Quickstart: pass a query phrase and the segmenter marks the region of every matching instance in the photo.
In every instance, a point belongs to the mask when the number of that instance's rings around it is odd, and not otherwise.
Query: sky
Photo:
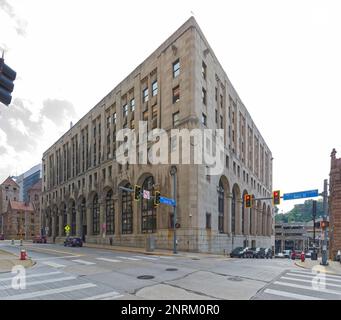
[[[69,129],[71,120],[74,124],[145,59],[193,14],[220,62],[273,154],[273,189],[284,193],[323,188],[323,180],[329,178],[330,154],[334,147],[341,155],[341,136],[340,132],[341,98],[340,92],[341,76],[341,2],[328,0],[319,1],[212,0],[208,1],[196,0],[93,1],[83,0],[0,0],[0,49],[5,50],[5,63],[18,72],[10,108],[0,104],[0,181],[8,176],[22,173],[40,162],[44,151]],[[289,210],[299,201],[283,201],[279,207],[281,213]]]

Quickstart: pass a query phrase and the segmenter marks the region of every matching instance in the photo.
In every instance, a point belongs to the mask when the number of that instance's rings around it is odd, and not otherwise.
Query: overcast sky
[[[193,14],[272,152],[273,156],[273,187],[284,193],[313,189],[322,190],[323,180],[329,176],[331,150],[334,146],[341,154],[341,93],[341,1],[287,1],[239,1],[213,0],[207,1],[171,0],[118,1],[52,0],[0,0],[0,48],[5,49],[5,62],[18,73],[10,109],[0,104],[0,181],[8,176],[22,173],[41,161],[43,152],[68,130],[71,121],[76,122],[111,90]],[[295,202],[290,201],[280,206],[280,211],[290,209]]]

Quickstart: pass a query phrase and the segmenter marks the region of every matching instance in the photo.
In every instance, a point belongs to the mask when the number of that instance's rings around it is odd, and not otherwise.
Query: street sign
[[[160,203],[167,204],[165,205],[174,206],[172,207],[176,206],[176,201],[173,199],[168,198],[164,197],[160,197]]]
[[[320,194],[318,194],[318,190],[316,189],[317,190],[300,191],[302,192],[289,193],[283,194],[283,200],[292,200],[304,198],[316,197]]]
[[[69,225],[66,225],[64,229],[66,230],[64,231],[68,233],[70,230],[71,229]]]
[[[146,190],[143,190],[143,197],[144,199],[148,199],[149,201],[150,197],[150,191]]]

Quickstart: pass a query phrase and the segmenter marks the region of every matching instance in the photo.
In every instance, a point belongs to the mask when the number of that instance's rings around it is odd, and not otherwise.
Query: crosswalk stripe
[[[297,299],[302,300],[324,300],[326,299],[311,296],[307,295],[302,295],[300,294],[283,291],[275,290],[271,289],[267,289],[263,291],[265,292],[264,293],[280,296]]]
[[[71,280],[75,280],[76,278],[77,277],[69,276],[68,277],[64,277],[51,279],[36,281],[31,282],[27,283],[26,282],[26,287],[36,285],[50,283],[58,282],[62,281]],[[3,290],[8,289],[10,289],[12,288],[12,283],[11,285],[7,285],[0,288]]]
[[[165,259],[174,259],[174,257],[168,256],[157,256],[158,258]]]
[[[315,279],[321,281],[318,283],[316,283],[316,285],[325,287],[327,285],[329,286],[341,288],[341,285],[334,284],[324,281],[326,279],[320,278]],[[310,283],[312,284],[314,280],[313,279],[309,280],[303,279],[299,279],[291,277],[286,277],[284,276],[280,279],[289,280],[300,282]],[[340,293],[341,295],[341,292]]]
[[[71,260],[74,262],[75,262],[86,265],[95,265],[96,263],[83,260],[77,259],[75,260]]]
[[[83,284],[53,289],[44,290],[35,292],[19,294],[5,297],[1,297],[2,300],[13,300],[28,299],[33,298],[55,294],[74,291],[94,287],[96,287],[96,285],[92,283],[87,283]]]
[[[157,258],[148,257],[142,256],[135,256],[133,257],[140,258],[150,260],[157,260]]]
[[[44,264],[52,267],[59,268],[65,267],[65,265],[59,264],[51,261],[47,261],[42,263]]]
[[[316,291],[321,292],[333,294],[341,296],[341,291],[337,291],[329,289],[320,288],[317,283],[316,288],[315,288],[312,286],[307,286],[290,283],[285,282],[275,281],[273,284],[290,287],[303,289],[312,291]]]
[[[107,258],[96,258],[96,260],[99,260],[109,262],[123,262],[120,260],[113,259]]]
[[[26,280],[27,278],[42,277],[52,275],[60,274],[62,272],[56,271],[54,272],[41,273],[35,274],[30,274],[26,275]],[[8,281],[13,279],[13,275],[12,277],[4,278],[0,279],[0,282],[4,281]]]
[[[133,258],[127,257],[122,257],[120,256],[117,258],[124,259],[135,261],[140,261],[140,259]]]
[[[106,293],[102,294],[89,297],[81,299],[84,300],[92,300],[106,298],[115,296],[119,295],[119,293],[114,291],[113,291]]]
[[[304,274],[311,275],[316,275],[321,274],[326,276],[327,277],[337,279],[341,279],[341,276],[333,275],[327,273],[321,272],[313,272],[297,270],[294,269],[294,270],[289,271],[292,273]]]
[[[114,296],[101,299],[102,300],[111,300],[119,298],[125,296],[123,295],[117,295],[119,296]]]
[[[286,275],[304,278],[315,278],[317,277],[321,279],[325,279],[329,281],[337,282],[341,282],[341,280],[339,279],[330,278],[330,277],[324,274],[318,273],[320,274],[313,274],[309,275],[301,274],[290,273],[286,273]]]

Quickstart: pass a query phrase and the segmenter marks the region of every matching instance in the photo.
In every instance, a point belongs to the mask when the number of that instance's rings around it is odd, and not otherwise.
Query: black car
[[[272,249],[268,248],[265,248],[264,251],[264,258],[269,259],[269,258],[272,259],[273,255]]]
[[[251,248],[251,249],[253,253],[253,258],[257,258],[258,259],[263,258],[261,259],[265,258],[266,255],[265,250],[267,249],[263,248],[257,247],[259,248]]]
[[[81,238],[73,237],[68,237],[70,238],[66,238],[64,242],[64,246],[75,247],[81,247],[83,246],[83,242]]]
[[[251,248],[245,247],[247,248],[240,247],[238,247],[234,249],[233,250],[230,254],[230,257],[245,258],[247,258],[252,257],[252,253],[250,249]]]

